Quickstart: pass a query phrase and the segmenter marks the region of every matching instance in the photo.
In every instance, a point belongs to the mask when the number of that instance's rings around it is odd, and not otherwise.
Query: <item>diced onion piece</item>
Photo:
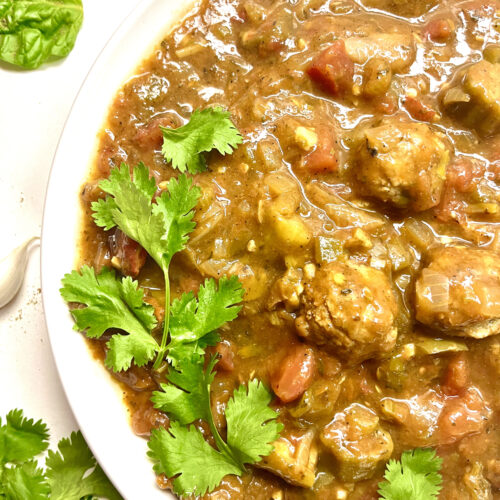
[[[449,301],[450,297],[449,292],[449,282],[447,276],[427,269],[422,270],[422,277],[421,288],[423,291],[423,296],[430,302],[432,311],[437,312],[447,312],[449,308]]]
[[[196,54],[205,48],[204,47],[203,45],[199,43],[194,43],[183,48],[182,48],[175,51],[176,56],[180,59],[184,59],[185,58]]]
[[[192,233],[190,239],[190,243],[192,244],[202,239],[208,234],[220,223],[224,216],[224,207],[218,202],[213,202],[210,206],[205,212],[203,212],[197,225],[195,229]]]
[[[450,340],[436,339],[423,339],[415,343],[416,350],[417,354],[424,355],[429,355],[438,354],[446,352],[454,352],[467,351],[468,349],[466,344],[462,342]]]
[[[404,233],[410,240],[413,245],[420,251],[424,251],[432,245],[435,241],[435,237],[432,231],[429,226],[425,223],[412,218],[408,218],[405,222],[403,228]]]
[[[448,90],[445,95],[443,99],[443,105],[447,106],[458,103],[466,103],[470,101],[470,95],[466,94],[463,90],[457,87],[455,87]]]
[[[393,271],[400,271],[408,267],[412,264],[412,257],[407,245],[406,247],[402,239],[398,237],[393,237],[388,241],[387,246],[388,254],[392,264]]]

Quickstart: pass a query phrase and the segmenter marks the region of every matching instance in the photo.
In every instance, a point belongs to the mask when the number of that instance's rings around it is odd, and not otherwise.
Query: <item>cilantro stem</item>
[[[207,421],[209,425],[210,429],[215,441],[217,447],[219,451],[232,461],[234,465],[241,469],[242,474],[245,470],[244,466],[240,462],[234,455],[231,449],[227,443],[223,440],[219,433],[214,421],[211,406],[209,402],[209,407],[207,413]],[[210,395],[210,384],[206,384],[205,389],[208,395],[208,401],[211,402]]]
[[[170,309],[170,289],[169,272],[169,268],[168,264],[162,267],[164,275],[165,287],[165,312],[164,325],[161,343],[157,356],[153,366],[153,370],[158,370],[164,358],[166,349],[167,342],[169,331]]]

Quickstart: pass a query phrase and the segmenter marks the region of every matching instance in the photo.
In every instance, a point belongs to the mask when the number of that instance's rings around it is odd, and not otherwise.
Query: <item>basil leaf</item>
[[[82,0],[0,0],[0,59],[8,63],[30,69],[36,68],[49,59],[66,57],[72,49],[83,21],[83,11]]]

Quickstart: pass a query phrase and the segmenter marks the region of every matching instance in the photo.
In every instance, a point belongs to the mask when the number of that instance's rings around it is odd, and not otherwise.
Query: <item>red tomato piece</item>
[[[312,350],[304,345],[298,345],[292,349],[282,361],[271,383],[273,390],[283,403],[287,403],[293,401],[302,395],[310,386],[314,377],[316,366],[315,356]]]
[[[219,355],[219,360],[215,369],[230,372],[234,370],[234,354],[232,346],[229,342],[219,342],[215,348],[215,352]]]
[[[457,395],[461,393],[467,386],[469,382],[469,367],[467,359],[463,353],[460,353],[452,358],[445,371],[443,378],[443,389],[446,394]]]
[[[309,77],[314,81],[326,92],[334,96],[340,96],[352,89],[354,70],[354,63],[346,53],[344,40],[336,40],[328,47],[316,56],[307,70]]]
[[[130,238],[117,228],[110,240],[110,249],[112,254],[120,260],[121,267],[121,271],[124,275],[136,277],[146,262],[147,254],[145,250],[135,241]]]
[[[449,20],[440,18],[442,19],[434,19],[428,23],[425,29],[425,33],[432,41],[443,42],[447,40],[452,34],[453,23]]]
[[[424,104],[420,101],[412,97],[406,97],[404,102],[404,106],[412,117],[417,120],[429,122],[433,121],[434,117],[436,116],[436,112],[432,109]]]
[[[136,144],[142,149],[149,151],[150,150],[158,150],[162,147],[163,141],[163,135],[160,126],[168,128],[176,128],[180,126],[180,123],[170,116],[160,116],[154,118],[148,123],[137,128],[135,139]]]
[[[487,406],[478,389],[471,387],[464,392],[463,396],[453,398],[448,400],[438,422],[438,431],[440,444],[450,444],[460,439],[469,434],[480,432],[485,426],[491,415],[491,409]]]
[[[485,165],[481,163],[464,159],[459,159],[450,164],[447,170],[447,184],[458,192],[463,193],[470,192],[474,189],[475,185],[485,174]]]
[[[329,127],[319,127],[315,129],[318,136],[318,142],[314,150],[305,157],[303,165],[306,169],[312,173],[327,172],[336,172],[338,167],[338,162],[336,152],[336,147],[337,141],[333,129]]]

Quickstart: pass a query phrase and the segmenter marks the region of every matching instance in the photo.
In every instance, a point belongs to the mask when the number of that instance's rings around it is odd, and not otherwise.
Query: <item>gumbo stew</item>
[[[134,432],[145,437],[152,435],[158,485],[182,495],[218,499],[357,499],[394,498],[398,480],[407,499],[500,499],[500,5],[493,0],[204,0],[169,34],[116,95],[100,137],[94,167],[80,194],[85,212],[80,246],[81,262],[111,278],[137,280],[140,307],[125,297],[129,310],[148,316],[153,348],[116,367],[115,339],[132,343],[132,331],[116,323],[96,334],[89,322],[85,327],[93,349],[123,386]],[[238,386],[244,391],[257,379],[265,406],[239,415],[247,423],[266,410],[256,430],[271,429],[269,442],[252,457],[247,450],[241,469],[230,469],[206,487],[186,487],[188,459],[173,467],[169,428],[177,437],[191,429],[218,456],[237,456],[232,429]],[[184,398],[204,399],[181,380],[186,360],[167,354],[175,335],[191,335],[197,326],[175,333],[199,299],[198,314],[211,286],[234,286],[231,314],[192,348],[204,361],[210,393],[208,417],[184,418]],[[191,180],[200,198],[178,212],[187,219],[184,240],[163,269],[151,249],[137,235],[156,217],[165,222],[170,216],[162,197],[174,199],[173,188]],[[131,193],[148,192],[153,215],[145,223],[127,224],[126,205],[113,185],[139,165]],[[225,146],[204,144],[202,120],[216,120],[212,134],[235,136]],[[412,486],[411,460],[423,456],[436,469],[420,471],[427,490]],[[168,382],[180,399],[162,405],[157,394]],[[91,309],[88,302],[67,295],[75,317]],[[259,439],[250,423],[239,450]],[[195,149],[192,164],[177,157],[189,148]],[[94,213],[109,208],[108,224]],[[193,482],[205,474],[205,466],[198,466]],[[125,296],[133,280],[122,281]]]

